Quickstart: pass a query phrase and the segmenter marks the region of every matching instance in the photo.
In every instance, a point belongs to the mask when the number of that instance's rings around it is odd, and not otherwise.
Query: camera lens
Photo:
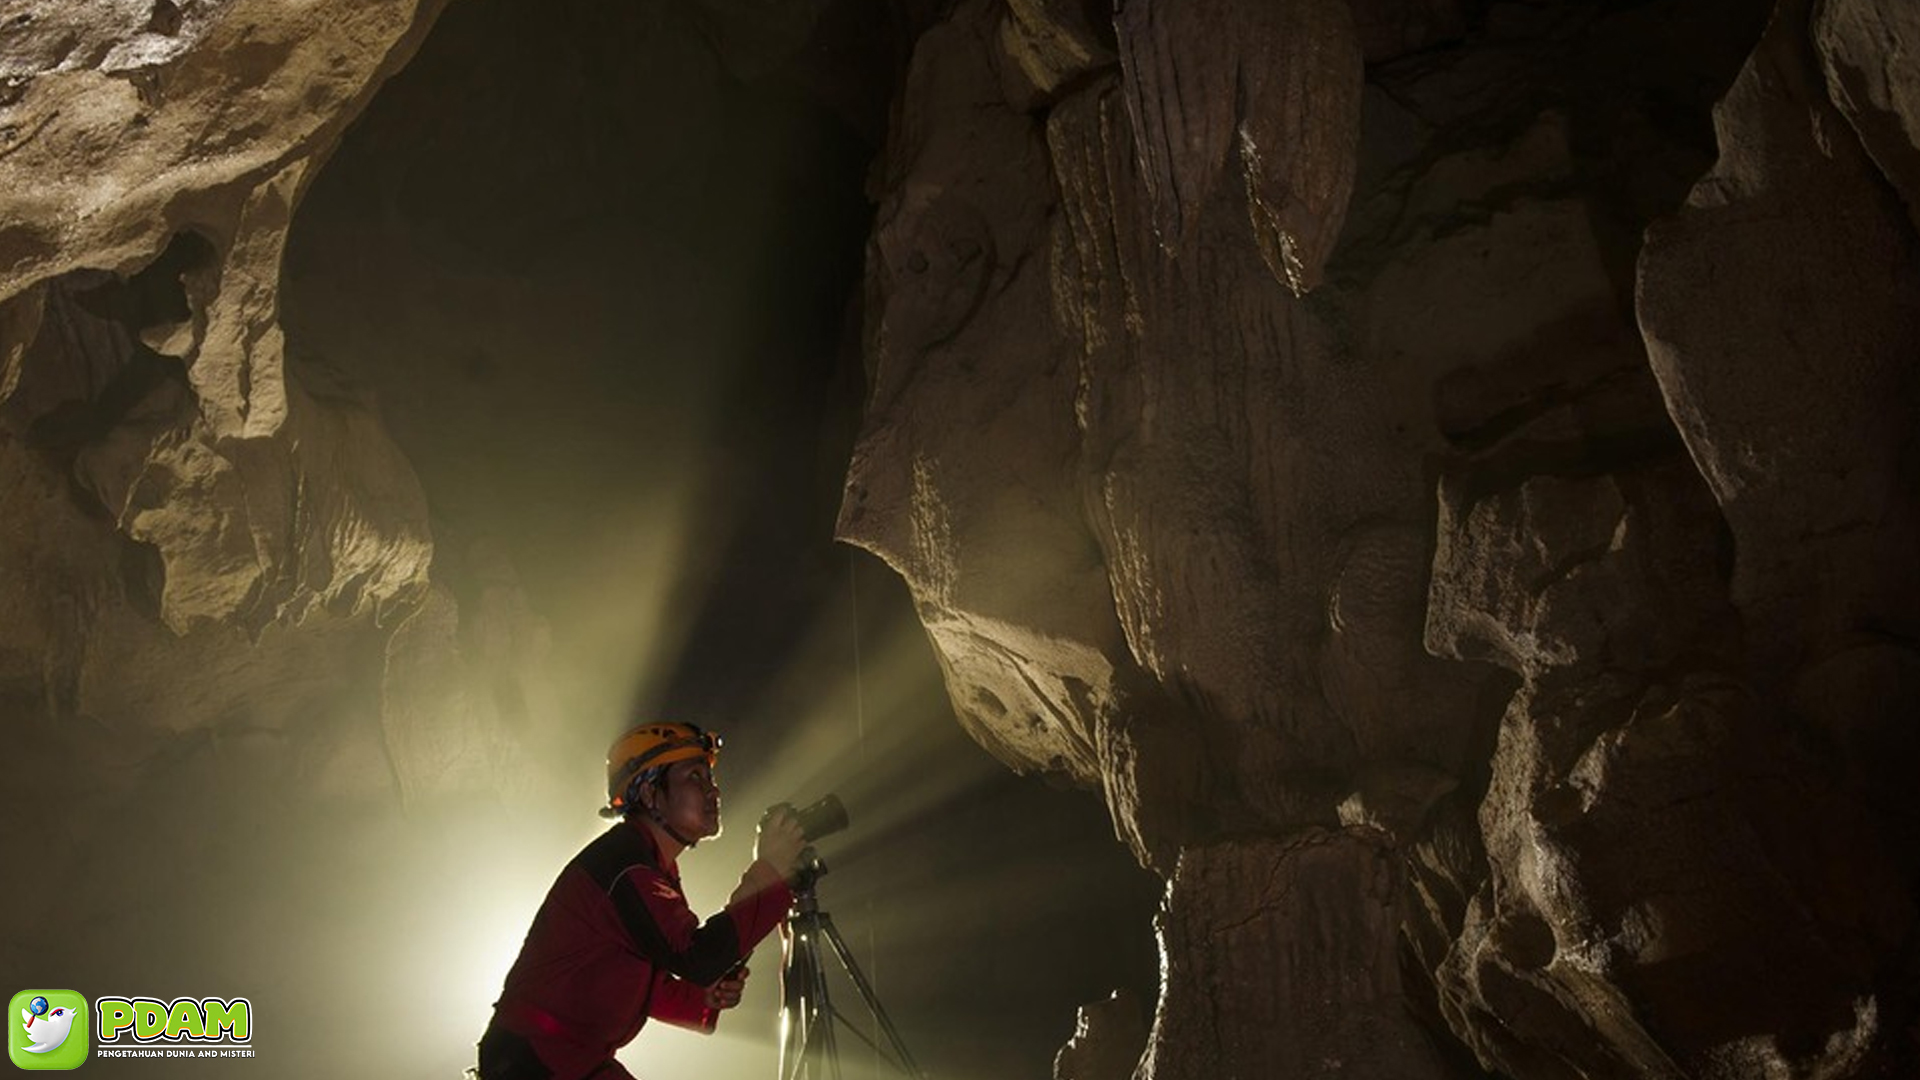
[[[847,812],[837,795],[829,794],[812,804],[795,812],[806,841],[811,842],[845,829],[850,824]]]

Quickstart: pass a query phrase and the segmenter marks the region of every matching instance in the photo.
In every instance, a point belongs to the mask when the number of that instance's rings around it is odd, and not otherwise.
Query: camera
[[[810,843],[843,830],[849,826],[849,818],[844,806],[836,794],[828,794],[812,804],[794,811],[796,819],[801,828],[804,839]],[[783,803],[770,808],[768,814],[782,807],[791,807],[791,804]]]

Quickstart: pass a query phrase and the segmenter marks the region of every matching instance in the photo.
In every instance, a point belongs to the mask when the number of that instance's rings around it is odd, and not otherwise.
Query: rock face
[[[1236,840],[1184,851],[1168,891],[1160,932],[1166,960],[1157,1025],[1140,1071],[1155,1078],[1246,1075],[1255,1068],[1268,1075],[1445,1076],[1435,1044],[1404,1005],[1407,994],[1395,956],[1404,890],[1397,858],[1378,833],[1350,830],[1305,832],[1288,841]]]
[[[1165,880],[1160,999],[1149,1029],[1121,998],[1087,1010],[1059,1077],[1892,1077],[1920,1073],[1915,884],[1920,848],[1920,505],[1920,74],[1920,16],[1906,0],[1654,0],[1641,4],[1345,0],[963,0],[889,24],[918,32],[871,190],[877,203],[862,305],[870,394],[837,531],[887,560],[911,589],[962,726],[1007,765],[1097,791],[1132,856]],[[243,776],[256,806],[302,795],[406,806],[498,785],[528,732],[513,730],[540,695],[551,640],[507,556],[462,537],[460,595],[441,576],[417,472],[356,384],[288,355],[278,309],[288,226],[344,127],[419,44],[441,1],[125,0],[88,5],[20,0],[0,9],[0,563],[0,711],[19,735],[1,802],[16,821],[57,802],[75,835],[104,835],[163,789],[197,807],[200,778]],[[775,69],[846,5],[790,4],[778,17],[713,0],[698,25],[721,44],[689,67],[711,84]],[[162,877],[156,850],[110,867],[64,852],[50,869],[91,921],[111,920],[119,873]],[[845,82],[847,116],[872,117],[885,73]],[[3,938],[8,971],[41,957]],[[9,925],[37,914],[10,892]]]
[[[4,805],[24,818],[45,802],[93,791],[89,836],[149,788],[169,787],[181,760],[247,751],[231,764],[342,811],[405,808],[527,785],[527,756],[555,736],[549,627],[499,543],[460,532],[437,550],[424,488],[363,377],[314,353],[291,355],[282,323],[282,274],[293,216],[348,126],[423,43],[445,0],[387,0],[349,5],[263,0],[120,0],[88,5],[22,0],[0,9],[0,562],[11,584],[0,595],[0,712],[20,737]],[[723,61],[748,72],[786,65],[834,4],[790,5],[776,21],[720,0],[676,21],[667,5],[598,23],[639,35],[671,23],[683,63],[640,89],[671,102],[675,79],[721,85]],[[842,78],[867,113],[883,114],[885,73],[863,69]],[[374,221],[367,230],[399,246],[441,242]],[[445,403],[430,380],[447,374],[420,362],[410,392]],[[437,197],[417,185],[395,184],[379,208]],[[322,250],[339,265],[357,256],[344,243]],[[479,75],[509,106],[514,86]],[[555,39],[583,32],[556,15]],[[363,325],[344,318],[330,346]],[[577,734],[597,751],[605,736],[597,729]],[[357,360],[379,364],[388,355],[362,347]],[[508,26],[516,11],[481,14]],[[527,214],[528,233],[552,225]]]
[[[179,6],[164,2],[112,4],[79,20],[66,4],[21,4],[9,8],[0,215],[0,378],[11,475],[67,476],[85,497],[71,543],[113,546],[158,557],[149,573],[111,584],[70,627],[31,618],[8,623],[5,647],[34,655],[58,632],[90,637],[90,617],[155,592],[159,618],[174,636],[300,626],[319,616],[390,618],[423,597],[430,551],[424,501],[410,469],[369,409],[302,384],[286,368],[276,300],[284,239],[297,196],[354,112],[418,44],[439,5],[408,2],[361,5],[346,19],[322,6],[208,2]],[[49,671],[54,684],[72,679],[73,671]]]
[[[1914,824],[1916,571],[1915,74],[1897,62],[1917,33],[1909,5],[1875,1],[1681,6],[1214,3],[1125,2],[1100,19],[1073,5],[964,3],[919,41],[888,150],[868,274],[871,401],[843,503],[840,534],[888,559],[913,589],[964,726],[1013,769],[1057,773],[1101,793],[1138,860],[1166,876],[1162,1001],[1136,1076],[1444,1076],[1484,1069],[1511,1076],[1879,1076],[1915,1069]],[[1125,1039],[1083,1037],[1059,1075],[1126,1075],[1099,1061]]]
[[[433,551],[425,493],[370,402],[318,371],[288,364],[279,315],[281,260],[294,208],[348,123],[423,39],[441,3],[395,0],[349,5],[214,0],[65,3],[9,3],[0,35],[0,567],[0,713],[8,729],[4,810],[18,821],[61,819],[66,841],[44,855],[34,887],[8,891],[6,919],[24,928],[57,909],[76,926],[109,927],[124,918],[132,880],[146,911],[203,910],[228,874],[249,882],[288,834],[286,807],[325,805],[342,814],[496,784],[515,750],[484,703],[464,694],[476,676],[449,638],[450,596],[428,577]],[[111,980],[110,947],[9,935],[0,952],[11,970],[43,970],[55,963]],[[183,820],[196,827],[108,859],[127,821],[162,831]],[[243,946],[249,915],[234,915],[235,933],[200,951],[199,964]],[[253,823],[279,816],[277,834]],[[256,883],[226,895],[260,895]]]

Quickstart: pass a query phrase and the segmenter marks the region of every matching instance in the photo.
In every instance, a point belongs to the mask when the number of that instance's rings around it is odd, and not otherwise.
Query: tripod
[[[920,1080],[925,1078],[834,925],[831,916],[819,908],[816,892],[817,879],[828,867],[809,850],[803,856],[803,865],[796,882],[783,958],[780,1080],[842,1080],[834,1027],[836,1019],[902,1074]],[[875,1018],[893,1052],[893,1057],[847,1021],[831,1004],[821,943],[826,942]]]

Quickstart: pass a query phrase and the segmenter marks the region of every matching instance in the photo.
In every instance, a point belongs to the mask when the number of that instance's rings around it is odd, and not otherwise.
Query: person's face
[[[721,804],[720,791],[705,758],[672,763],[667,769],[663,785],[653,789],[653,805],[669,825],[683,836],[695,839],[708,839],[719,835],[721,830]]]

